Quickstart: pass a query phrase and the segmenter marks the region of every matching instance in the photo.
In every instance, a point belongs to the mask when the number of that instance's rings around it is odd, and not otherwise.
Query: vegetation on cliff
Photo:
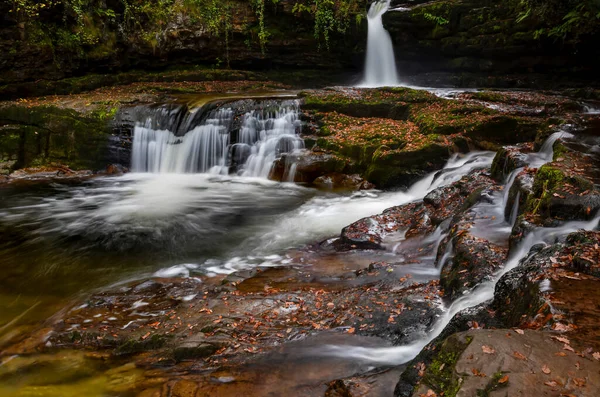
[[[293,2],[277,0],[253,0],[246,2],[235,0],[181,0],[139,1],[123,0],[106,1],[90,0],[12,0],[12,8],[9,13],[23,31],[22,38],[26,43],[46,45],[56,51],[65,51],[78,55],[84,54],[93,59],[117,50],[117,46],[128,39],[135,42],[129,44],[157,47],[171,35],[175,25],[184,23],[192,28],[206,32],[210,35],[224,39],[226,46],[223,57],[227,58],[228,42],[233,31],[241,31],[246,37],[246,45],[259,44],[263,52],[270,37],[278,34],[276,26],[270,26],[270,19],[279,11],[286,9],[294,15],[314,21],[314,37],[329,46],[330,37],[334,32],[343,33],[347,31],[352,20],[361,21],[366,0],[302,0]],[[56,57],[56,62],[61,62],[60,57]]]

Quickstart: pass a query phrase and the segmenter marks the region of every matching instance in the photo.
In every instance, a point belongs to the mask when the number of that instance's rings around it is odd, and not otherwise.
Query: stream
[[[294,252],[310,250],[310,245],[337,236],[342,228],[364,217],[379,213],[388,208],[420,200],[433,190],[457,181],[474,170],[491,167],[495,152],[474,152],[453,156],[442,170],[430,173],[406,190],[393,192],[369,191],[350,193],[324,192],[291,183],[281,183],[268,180],[270,166],[280,153],[302,151],[296,101],[282,100],[276,110],[248,112],[241,122],[237,139],[230,134],[233,113],[225,107],[217,110],[195,125],[187,123],[187,134],[179,135],[175,126],[159,120],[163,110],[137,124],[134,133],[132,163],[134,172],[120,176],[99,177],[82,182],[59,182],[16,185],[0,190],[0,265],[5,270],[0,278],[0,324],[5,335],[22,332],[43,321],[72,301],[84,297],[92,291],[138,280],[171,277],[211,278],[245,270],[304,266],[318,273],[319,257],[313,261],[304,253],[301,264]],[[552,242],[558,237],[580,229],[594,229],[600,220],[596,218],[587,222],[568,222],[556,228],[541,228],[530,234],[513,250],[504,267],[494,276],[445,307],[431,328],[408,344],[396,346],[372,339],[361,341],[351,337],[324,335],[290,347],[286,354],[296,357],[289,364],[301,367],[306,360],[315,360],[314,368],[335,364],[341,373],[361,373],[377,367],[401,365],[414,358],[422,348],[440,334],[456,313],[491,299],[498,279],[518,265],[535,244]],[[504,219],[508,194],[498,191],[491,199],[474,207],[484,220],[474,224],[473,233],[503,244],[510,234],[515,216]],[[422,244],[432,244],[434,251],[424,251],[418,263],[401,265],[398,275],[410,275],[416,283],[439,279],[440,267],[435,267],[435,251],[448,231],[439,228]],[[358,270],[375,261],[398,262],[407,248],[404,239],[391,238],[384,251],[338,254],[345,270]],[[538,153],[528,154],[529,166],[538,167],[551,160],[553,143],[559,138],[568,139],[570,134],[558,131],[549,138]],[[504,192],[508,192],[519,169],[508,176]],[[331,278],[321,269],[324,283],[341,284],[340,280]],[[450,249],[440,261],[453,254]]]

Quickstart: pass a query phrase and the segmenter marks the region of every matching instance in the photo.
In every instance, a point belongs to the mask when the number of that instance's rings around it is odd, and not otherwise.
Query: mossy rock
[[[509,174],[519,168],[527,166],[528,162],[527,153],[532,151],[532,144],[522,144],[524,145],[510,146],[506,146],[499,149],[494,158],[491,169],[491,174],[494,179],[499,182],[503,182]]]
[[[440,395],[447,397],[455,397],[459,390],[462,383],[460,375],[456,373],[455,366],[461,355],[469,345],[472,339],[462,334],[454,334],[444,341],[439,350],[434,356],[426,371],[425,375],[422,380],[422,383],[433,390]]]
[[[0,129],[0,159],[7,160],[14,160],[13,169],[35,166],[43,166],[56,163],[66,165],[73,170],[94,169],[104,168],[110,134],[109,121],[115,116],[116,108],[102,109],[91,114],[85,115],[71,109],[63,109],[51,106],[41,106],[29,107],[18,105],[0,107],[0,123],[4,124],[4,128]]]
[[[526,205],[526,213],[530,216],[538,217],[542,219],[576,220],[581,219],[591,219],[596,213],[600,207],[600,194],[594,187],[594,183],[582,175],[574,175],[568,170],[561,168],[562,163],[551,163],[543,166],[539,169],[534,179],[533,192],[528,198]]]
[[[387,118],[397,120],[405,120],[409,118],[411,104],[434,102],[440,100],[436,96],[426,91],[399,87],[385,87],[376,89],[334,89],[326,90],[304,91],[298,95],[303,98],[303,109],[324,112],[336,112],[355,117],[370,117]]]

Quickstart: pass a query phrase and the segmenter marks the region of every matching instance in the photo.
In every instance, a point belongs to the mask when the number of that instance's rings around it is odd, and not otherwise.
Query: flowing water
[[[399,84],[393,47],[391,37],[383,25],[382,17],[388,10],[390,6],[390,0],[378,0],[372,4],[367,15],[368,25],[367,49],[364,80],[362,85],[366,87],[394,86]]]
[[[235,114],[234,110],[226,106],[212,111],[204,118],[197,119],[196,115],[201,109],[194,109],[185,116],[185,120],[175,123],[167,109],[159,108],[143,122],[138,122],[134,130],[134,139],[132,155],[132,171],[137,172],[164,173],[206,173],[228,175],[235,166],[238,174],[245,176],[267,178],[274,161],[284,153],[290,153],[304,148],[304,141],[298,137],[301,126],[299,119],[299,105],[297,101],[282,101],[278,106],[265,109],[258,103],[257,108],[242,115],[240,128],[232,132]],[[168,119],[162,123],[172,127],[169,129],[158,129],[157,119]]]
[[[290,263],[285,250],[339,235],[343,227],[363,217],[378,213],[389,207],[419,199],[436,187],[454,182],[473,169],[490,165],[493,155],[490,151],[453,157],[443,171],[431,174],[405,192],[363,192],[351,194],[324,193],[289,183],[277,183],[267,179],[274,160],[283,154],[301,149],[298,101],[282,100],[275,103],[259,101],[243,112],[226,105],[202,114],[200,107],[184,111],[174,106],[160,106],[145,112],[135,125],[132,153],[132,173],[116,177],[99,177],[83,182],[55,182],[44,184],[19,184],[0,189],[0,265],[5,270],[0,278],[0,325],[33,325],[55,312],[70,298],[108,284],[152,276],[163,269],[174,272],[209,274],[222,274],[258,266],[284,266]],[[289,164],[284,180],[292,181],[296,164]],[[415,269],[414,273],[422,272],[427,277],[436,277],[436,271]]]
[[[557,227],[540,227],[529,234],[512,250],[503,268],[495,274],[492,280],[486,281],[452,302],[444,311],[426,335],[414,342],[406,345],[388,348],[367,348],[360,346],[340,346],[332,345],[321,348],[314,354],[350,358],[365,363],[371,363],[375,365],[398,365],[406,363],[416,356],[426,345],[439,336],[455,315],[464,310],[472,308],[493,298],[495,286],[502,276],[518,266],[521,261],[527,257],[532,247],[538,244],[546,244],[555,242],[559,238],[580,230],[593,230],[599,227],[600,213],[595,218],[589,221],[571,221]],[[564,132],[558,132],[549,137],[538,153],[531,154],[528,159],[530,166],[539,167],[545,163],[552,160],[552,148],[557,139],[572,137],[572,135]],[[504,208],[506,204],[506,195],[497,195],[491,204],[484,204],[489,209],[502,214],[501,221],[497,223],[495,227],[486,227],[497,230],[488,231],[486,237],[497,236],[499,228],[501,234],[505,234],[508,226],[504,220]],[[509,189],[516,177],[516,172],[512,172],[508,179],[504,190]],[[451,246],[441,259],[443,263],[452,253]],[[477,231],[477,224],[473,230]]]
[[[192,111],[185,122],[166,107],[155,111],[165,116],[160,123],[155,116],[140,120],[135,127],[132,160],[133,173],[112,177],[99,177],[87,181],[11,186],[0,191],[0,267],[4,270],[0,279],[0,344],[4,334],[38,324],[74,298],[111,284],[152,277],[191,277],[195,275],[210,277],[256,267],[289,266],[293,263],[292,250],[339,235],[342,228],[361,218],[382,212],[386,208],[419,200],[434,189],[453,183],[474,170],[490,167],[494,152],[477,152],[453,156],[442,170],[429,174],[405,191],[391,192],[370,191],[347,194],[324,193],[287,182],[280,183],[267,180],[273,161],[283,154],[300,149],[298,104],[294,101],[282,101],[277,107],[259,105],[235,118],[235,109],[222,106],[201,117]],[[496,282],[505,273],[516,266],[534,244],[550,241],[557,236],[582,228],[593,228],[597,219],[591,222],[571,222],[557,228],[539,229],[527,237],[512,254],[505,267],[493,280],[482,284],[447,307],[433,328],[414,343],[400,347],[353,346],[351,340],[342,346],[318,343],[316,348],[304,350],[304,355],[336,357],[351,362],[357,360],[368,367],[373,364],[401,364],[411,359],[444,328],[456,313],[490,299]],[[414,274],[417,282],[440,277],[434,255],[415,265],[403,266],[403,271]],[[529,155],[530,164],[537,167],[551,160],[553,142],[565,134],[555,134],[547,141],[540,152]],[[490,202],[476,209],[488,213],[504,213],[508,197],[500,193]],[[390,239],[388,250],[380,254],[399,261],[405,241]],[[436,249],[445,235],[445,231],[439,228],[423,241]],[[511,226],[502,215],[498,224],[486,228],[505,235]],[[290,164],[285,180],[293,180],[294,164]],[[451,244],[442,261],[453,255]],[[508,178],[506,192],[514,180],[515,174]]]

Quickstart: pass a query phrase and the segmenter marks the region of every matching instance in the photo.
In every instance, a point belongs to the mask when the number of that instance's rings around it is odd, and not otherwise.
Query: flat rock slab
[[[457,360],[453,371],[460,387],[456,396],[461,397],[484,395],[492,397],[507,396],[521,396],[525,397],[536,396],[598,396],[600,385],[600,361],[594,359],[591,352],[587,353],[577,352],[558,334],[549,332],[512,330],[473,330],[457,334],[458,338],[470,343]],[[414,396],[432,395],[427,385],[422,384]]]

